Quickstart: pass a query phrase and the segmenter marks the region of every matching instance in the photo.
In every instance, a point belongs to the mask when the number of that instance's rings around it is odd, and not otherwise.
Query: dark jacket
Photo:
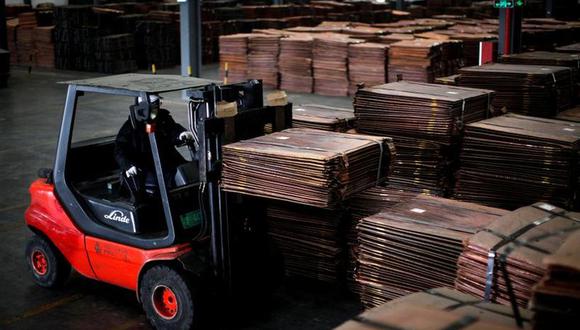
[[[154,164],[149,139],[145,129],[145,123],[138,123],[138,128],[134,129],[129,118],[122,126],[116,138],[115,145],[115,158],[121,169],[125,171],[134,166],[143,171],[154,171]],[[175,146],[180,143],[178,136],[187,129],[175,122],[167,110],[160,108],[156,120],[156,135],[160,158],[165,171],[172,169],[185,162],[183,158],[176,149]]]

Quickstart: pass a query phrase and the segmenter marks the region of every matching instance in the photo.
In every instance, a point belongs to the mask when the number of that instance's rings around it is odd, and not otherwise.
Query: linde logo
[[[119,210],[114,210],[109,214],[104,216],[105,219],[111,220],[128,224],[130,223],[130,219],[129,218],[125,216],[123,212]]]

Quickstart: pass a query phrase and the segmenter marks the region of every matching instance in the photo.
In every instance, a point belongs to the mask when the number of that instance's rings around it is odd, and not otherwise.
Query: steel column
[[[6,19],[6,15],[5,0],[0,0],[0,48],[8,50],[7,34]]]
[[[545,5],[546,17],[553,17],[554,5],[554,1],[552,0],[545,0]]]
[[[396,0],[396,9],[399,10],[404,10],[405,8],[405,1],[403,0]]]
[[[514,8],[506,8],[500,9],[500,13],[499,20],[500,18],[499,35],[499,43],[498,47],[500,55],[504,55],[516,53],[520,52],[521,44],[522,22],[522,11],[520,7],[516,7]]]
[[[200,77],[201,73],[202,53],[201,32],[202,34],[201,13],[201,0],[177,0],[180,4],[180,36],[181,58],[181,76],[187,76]]]

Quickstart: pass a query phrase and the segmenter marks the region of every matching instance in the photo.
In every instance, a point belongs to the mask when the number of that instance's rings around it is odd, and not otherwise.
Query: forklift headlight
[[[151,120],[155,120],[158,114],[158,108],[154,107],[153,109],[152,107],[150,114],[150,118]]]

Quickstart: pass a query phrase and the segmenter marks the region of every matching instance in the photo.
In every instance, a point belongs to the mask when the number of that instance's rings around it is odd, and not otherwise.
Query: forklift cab
[[[150,95],[160,95],[168,92],[199,88],[216,83],[210,80],[187,78],[177,76],[126,74],[121,75],[66,82],[68,86],[67,98],[63,117],[53,175],[55,192],[74,222],[82,229],[85,234],[144,249],[159,248],[170,246],[175,243],[179,235],[186,236],[194,235],[191,230],[198,230],[201,223],[201,210],[198,195],[202,193],[200,187],[198,166],[193,145],[191,151],[191,158],[184,164],[175,169],[172,180],[175,184],[169,189],[164,174],[164,160],[160,158],[156,132],[156,120],[151,115]],[[127,97],[127,103],[118,107],[126,109],[126,118],[143,122],[138,127],[147,130],[145,135],[149,141],[157,191],[154,195],[139,201],[134,196],[135,192],[123,188],[121,170],[114,158],[115,136],[108,136],[72,143],[72,133],[75,127],[74,119],[82,109],[78,109],[79,99],[88,93],[115,95]],[[191,122],[188,129],[195,130]],[[183,105],[184,110],[193,110]],[[188,114],[189,118],[194,114]]]

